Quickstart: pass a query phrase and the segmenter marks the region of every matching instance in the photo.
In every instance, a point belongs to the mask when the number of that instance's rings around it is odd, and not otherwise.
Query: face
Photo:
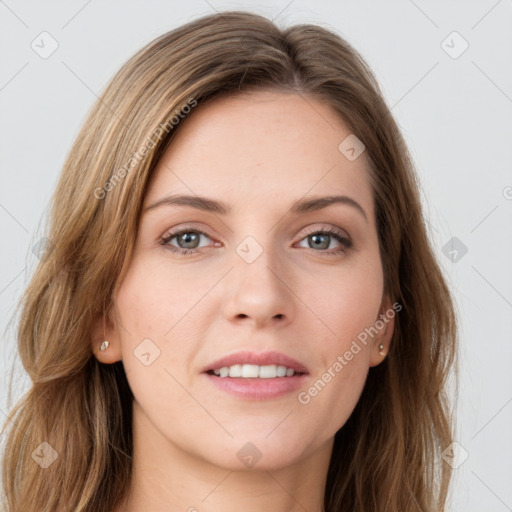
[[[348,159],[338,146],[351,132],[332,109],[314,98],[278,92],[259,92],[219,99],[198,107],[184,124],[154,171],[144,202],[134,255],[128,271],[116,293],[114,313],[101,334],[111,341],[111,348],[95,357],[106,363],[122,359],[134,397],[134,410],[148,436],[153,434],[174,448],[221,467],[240,470],[247,454],[258,459],[258,468],[271,469],[293,464],[332,444],[334,433],[344,425],[360,397],[370,367],[383,361],[393,329],[393,318],[388,318],[377,334],[367,335],[390,306],[383,294],[383,278],[373,200],[365,152],[355,159]],[[307,201],[330,196],[344,196],[337,202],[311,203]],[[181,195],[194,196],[196,207],[189,200],[171,201],[165,199]]]

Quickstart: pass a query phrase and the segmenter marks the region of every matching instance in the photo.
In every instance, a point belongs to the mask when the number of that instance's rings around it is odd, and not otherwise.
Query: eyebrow
[[[158,200],[144,209],[144,213],[164,206],[175,205],[180,205],[192,207],[197,209],[222,215],[228,215],[231,211],[231,207],[224,202],[204,197],[191,195],[170,195]],[[316,197],[298,200],[292,205],[288,213],[295,214],[302,214],[320,210],[334,204],[342,204],[350,206],[356,209],[364,218],[368,223],[368,218],[365,211],[359,203],[351,197],[344,195],[330,195],[332,196]]]

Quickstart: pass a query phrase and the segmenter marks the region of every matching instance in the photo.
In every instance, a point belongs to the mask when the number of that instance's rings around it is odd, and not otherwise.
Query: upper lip
[[[226,356],[211,363],[203,368],[203,372],[207,372],[211,370],[219,369],[223,367],[229,367],[238,364],[251,364],[261,366],[271,365],[284,366],[292,369],[299,373],[309,373],[305,365],[293,358],[277,351],[268,351],[263,353],[259,353],[248,351],[240,351],[227,356]]]

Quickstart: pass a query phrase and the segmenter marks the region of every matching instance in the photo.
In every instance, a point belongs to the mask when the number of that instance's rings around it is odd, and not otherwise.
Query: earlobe
[[[116,362],[122,360],[121,352],[119,343],[111,344],[108,340],[104,340],[96,343],[93,350],[95,356],[98,361],[104,364],[111,364]]]
[[[383,332],[379,339],[375,339],[372,346],[371,351],[370,362],[370,366],[376,366],[384,361],[388,353],[391,339],[393,331],[393,320],[392,320],[384,327]]]
[[[370,367],[377,366],[377,365],[384,361],[389,351],[389,349],[394,330],[394,318],[396,313],[393,308],[389,306],[390,302],[386,299],[384,308],[382,308],[378,318],[375,323],[376,326],[379,330],[379,334],[374,338],[371,350],[370,361]]]
[[[114,327],[113,323],[107,316],[105,317],[100,315],[97,319],[93,331],[92,351],[98,361],[104,364],[110,364],[122,360],[122,356],[120,342],[117,329]]]

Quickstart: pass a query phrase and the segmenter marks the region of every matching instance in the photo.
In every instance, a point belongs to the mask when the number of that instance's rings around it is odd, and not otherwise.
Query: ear
[[[92,350],[94,355],[99,362],[106,364],[111,364],[116,362],[122,360],[122,355],[119,331],[115,317],[113,319],[109,311],[103,315],[99,314],[94,322],[92,333]],[[99,350],[104,341],[108,341],[109,343],[107,348],[103,351]]]
[[[370,358],[370,367],[376,366],[384,360],[389,351],[390,345],[394,330],[395,318],[397,311],[400,311],[401,307],[398,303],[392,304],[388,296],[384,296],[378,316],[375,320],[374,326],[378,333],[373,337]]]

